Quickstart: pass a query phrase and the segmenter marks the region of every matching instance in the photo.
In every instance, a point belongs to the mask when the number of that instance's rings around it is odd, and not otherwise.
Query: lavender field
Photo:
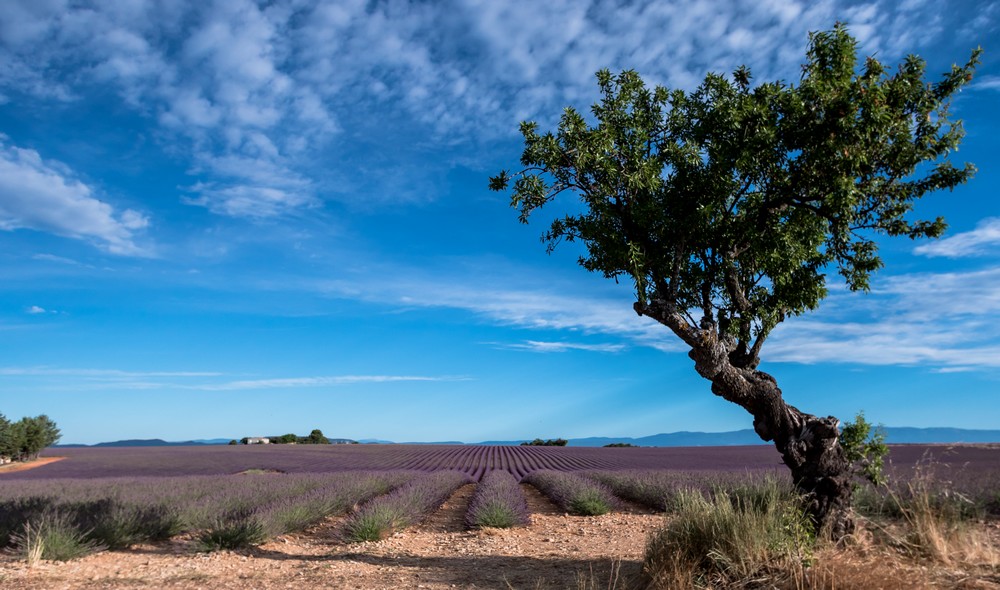
[[[0,473],[0,547],[27,548],[26,532],[44,530],[46,534],[78,536],[78,547],[125,547],[138,542],[161,540],[183,532],[193,533],[206,549],[244,547],[258,544],[275,535],[302,529],[329,516],[349,514],[344,539],[371,540],[421,521],[462,484],[483,482],[466,520],[472,526],[483,526],[480,512],[505,512],[510,526],[527,522],[521,483],[533,485],[570,514],[598,514],[618,508],[623,500],[670,512],[677,496],[695,489],[708,498],[721,490],[738,490],[748,482],[771,480],[790,489],[790,477],[773,448],[765,446],[685,448],[617,448],[427,445],[258,445],[136,448],[85,448],[49,449],[45,455],[63,459],[29,470]],[[1000,448],[983,446],[913,446],[892,447],[888,470],[897,490],[857,496],[871,510],[886,511],[886,499],[905,499],[910,480],[929,472],[956,497],[969,499],[969,508],[978,513],[1000,513]]]
[[[484,473],[493,470],[505,470],[519,479],[536,470],[574,471],[632,469],[751,471],[782,468],[779,454],[770,446],[659,448],[598,448],[576,447],[438,445],[277,445],[221,446],[48,449],[42,456],[60,456],[66,459],[36,469],[0,475],[0,481],[63,478],[94,478],[150,476],[223,475],[255,470],[289,473],[326,473],[361,470],[414,470],[428,472],[442,470],[460,471],[478,481]]]

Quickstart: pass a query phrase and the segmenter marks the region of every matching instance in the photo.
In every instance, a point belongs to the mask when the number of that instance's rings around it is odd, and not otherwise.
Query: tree
[[[19,449],[19,444],[14,435],[15,435],[11,422],[2,414],[0,414],[0,457],[5,457],[12,460],[18,453]]]
[[[313,429],[307,439],[306,438],[304,442],[308,444],[330,444],[328,438],[324,436],[320,429]]]
[[[561,438],[553,439],[549,439],[543,440],[539,438],[533,440],[520,443],[520,446],[567,446],[568,442],[567,440]]]
[[[37,457],[42,450],[58,441],[61,436],[60,431],[52,420],[43,414],[33,418],[29,417],[21,418],[21,443],[20,454],[22,458]]]
[[[981,50],[933,84],[924,83],[925,61],[909,55],[893,74],[874,57],[858,63],[855,41],[840,23],[832,31],[813,33],[798,86],[779,81],[752,86],[750,70],[741,66],[730,78],[710,73],[694,92],[647,87],[635,71],[596,74],[602,98],[592,108],[594,127],[572,107],[565,110],[555,133],[540,134],[536,122],[520,124],[525,143],[519,172],[502,171],[490,180],[491,190],[508,190],[522,222],[563,193],[575,194],[584,205],[553,221],[543,237],[550,251],[562,241],[580,241],[587,248],[579,264],[608,278],[628,277],[635,285],[635,311],[666,326],[687,345],[697,373],[711,382],[711,392],[748,410],[758,436],[776,444],[817,526],[836,539],[852,531],[850,466],[838,441],[838,419],[810,415],[786,403],[774,377],[758,369],[763,344],[774,327],[787,318],[815,309],[826,294],[827,272],[836,269],[852,291],[868,291],[870,276],[882,266],[876,239],[880,236],[939,237],[945,229],[944,220],[908,220],[914,202],[931,191],[955,187],[973,176],[974,166],[954,167],[947,158],[963,137],[962,123],[948,119],[949,98],[970,80]]]

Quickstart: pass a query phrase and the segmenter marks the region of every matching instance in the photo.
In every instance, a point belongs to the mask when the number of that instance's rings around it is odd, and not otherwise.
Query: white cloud
[[[893,366],[919,366],[931,370],[992,370],[1000,368],[1000,324],[992,319],[1000,316],[1000,267],[975,271],[944,273],[918,273],[877,277],[870,294],[854,293],[831,284],[831,293],[816,312],[788,319],[777,328],[765,344],[761,357],[765,362],[830,363]],[[403,308],[440,307],[464,310],[501,325],[514,326],[546,334],[517,344],[489,343],[496,346],[539,352],[561,352],[573,349],[614,352],[627,346],[646,346],[672,354],[685,353],[688,348],[665,327],[633,312],[631,295],[623,288],[582,292],[579,285],[560,285],[556,278],[532,278],[531,273],[483,262],[469,267],[490,268],[489,276],[475,271],[465,274],[435,274],[432,278],[399,268],[378,270],[370,275],[312,284],[290,281],[278,288],[311,289],[330,295]],[[558,334],[607,335],[621,340],[622,344],[580,344],[578,340],[563,340]],[[390,283],[371,277],[394,277]],[[549,286],[531,288],[532,281]],[[510,289],[510,284],[524,285],[521,289]]]
[[[996,251],[1000,246],[1000,217],[994,217],[981,220],[974,230],[961,233],[916,247],[913,253],[934,257],[942,257],[955,258],[986,255]]]
[[[832,295],[817,312],[804,317],[790,319],[776,329],[766,345],[762,357],[766,360],[811,364],[822,362],[914,366],[940,371],[994,370],[1000,367],[1000,326],[992,319],[1000,316],[1000,268],[958,273],[923,273],[886,277],[877,281],[869,295],[842,293]]]
[[[97,198],[93,189],[73,176],[72,172],[57,162],[44,160],[37,151],[6,145],[6,137],[0,134],[0,230],[32,229],[92,242],[111,253],[122,255],[144,255],[149,252],[135,243],[136,231],[148,226],[148,219],[140,213],[129,209],[118,212],[109,204]]]
[[[557,342],[528,340],[522,343],[502,344],[497,345],[502,348],[543,353],[559,353],[574,350],[607,353],[616,353],[621,352],[627,348],[622,344],[592,344],[568,342],[561,341]]]
[[[385,166],[359,170],[354,153],[360,140],[379,153],[411,148],[413,140],[462,145],[512,136],[520,119],[538,119],[550,124],[567,103],[585,110],[595,97],[594,72],[600,68],[635,68],[651,81],[691,89],[708,70],[728,72],[743,63],[753,66],[756,79],[797,79],[809,31],[830,28],[837,19],[847,21],[867,52],[892,60],[941,36],[948,22],[969,22],[971,9],[928,2],[891,3],[824,0],[764,0],[747,4],[722,0],[683,0],[675,2],[471,0],[443,3],[289,0],[261,3],[244,0],[153,2],[107,2],[85,5],[23,1],[6,2],[0,29],[0,88],[48,100],[71,100],[97,83],[116,89],[126,104],[156,121],[189,154],[195,186],[207,189],[188,201],[231,216],[273,216],[317,204],[320,187],[335,187],[323,195],[369,204],[371,191],[393,198],[393,187],[382,183]],[[360,175],[356,186],[375,187],[360,196],[342,180]],[[217,162],[227,158],[247,165],[220,170]],[[993,18],[976,13],[985,31]],[[407,170],[401,176],[419,177],[421,170]]]
[[[43,314],[47,313],[47,310],[41,307],[36,305],[32,305],[27,309],[27,313],[32,315]]]
[[[990,76],[988,75],[975,79],[969,88],[983,90],[1000,90],[1000,76],[994,75]]]

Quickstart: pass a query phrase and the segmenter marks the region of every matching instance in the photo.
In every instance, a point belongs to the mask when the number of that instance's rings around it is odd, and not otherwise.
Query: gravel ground
[[[646,537],[662,523],[663,517],[635,507],[616,513],[593,517],[567,516],[531,487],[523,484],[532,514],[530,526],[517,529],[466,531],[462,522],[475,485],[462,487],[424,523],[375,543],[344,544],[336,535],[341,518],[333,518],[305,532],[283,536],[249,551],[194,552],[191,539],[177,538],[166,543],[100,553],[70,562],[43,562],[32,567],[10,556],[0,556],[0,587],[27,590],[157,588],[182,589],[229,589],[346,588],[365,590],[409,588],[551,589],[584,587],[611,588],[639,574]]]

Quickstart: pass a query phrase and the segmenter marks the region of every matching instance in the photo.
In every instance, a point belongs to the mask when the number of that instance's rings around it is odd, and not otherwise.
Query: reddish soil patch
[[[43,466],[52,463],[60,461],[67,457],[58,456],[56,457],[44,457],[28,462],[20,462],[7,464],[0,466],[0,474],[23,471]]]

